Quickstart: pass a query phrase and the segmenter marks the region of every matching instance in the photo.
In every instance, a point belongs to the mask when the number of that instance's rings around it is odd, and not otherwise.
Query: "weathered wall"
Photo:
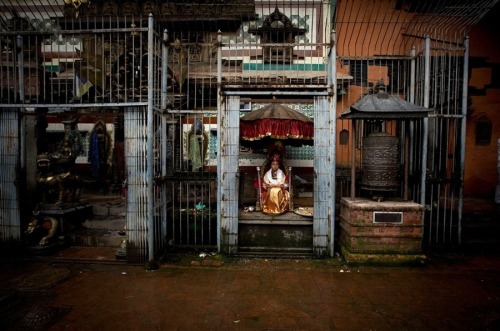
[[[498,32],[498,16],[500,12],[500,6],[498,5],[470,32],[470,69],[469,92],[469,106],[467,124],[464,195],[470,197],[493,198],[497,179],[497,141],[500,137],[500,36]],[[489,119],[491,123],[491,139],[489,144],[476,144],[476,130],[477,120],[482,117]]]

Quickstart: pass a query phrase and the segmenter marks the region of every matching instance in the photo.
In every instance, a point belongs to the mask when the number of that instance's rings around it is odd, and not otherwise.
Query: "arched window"
[[[349,137],[349,131],[345,129],[344,129],[340,131],[339,135],[339,139],[340,145],[348,145]]]
[[[475,144],[478,145],[488,145],[491,143],[492,127],[492,123],[490,119],[485,115],[480,115],[477,119],[475,123]]]

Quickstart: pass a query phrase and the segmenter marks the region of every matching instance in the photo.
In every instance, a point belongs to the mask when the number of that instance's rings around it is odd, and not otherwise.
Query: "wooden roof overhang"
[[[413,120],[427,117],[431,109],[413,104],[394,95],[391,95],[384,91],[379,90],[376,94],[372,94],[366,95],[347,110],[341,113],[341,118],[345,119],[376,120]]]

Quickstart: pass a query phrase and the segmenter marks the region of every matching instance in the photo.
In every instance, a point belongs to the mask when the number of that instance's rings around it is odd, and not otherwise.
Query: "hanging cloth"
[[[97,133],[93,130],[91,133],[90,137],[89,148],[89,152],[88,159],[90,163],[90,169],[91,175],[95,178],[99,177],[100,173],[99,147],[99,144],[98,137]]]

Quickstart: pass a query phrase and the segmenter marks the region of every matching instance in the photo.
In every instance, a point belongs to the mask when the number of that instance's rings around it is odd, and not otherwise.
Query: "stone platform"
[[[310,255],[313,251],[313,218],[298,215],[291,211],[285,213],[280,215],[268,215],[261,212],[245,212],[243,211],[239,213],[238,232],[239,239],[238,253],[259,253],[294,254],[301,254]]]
[[[340,227],[340,236],[339,240],[341,253],[348,263],[398,264],[420,264],[425,262],[426,258],[422,251],[423,213],[424,209],[422,205],[413,202],[395,201],[388,201],[378,202],[361,198],[341,198]]]

